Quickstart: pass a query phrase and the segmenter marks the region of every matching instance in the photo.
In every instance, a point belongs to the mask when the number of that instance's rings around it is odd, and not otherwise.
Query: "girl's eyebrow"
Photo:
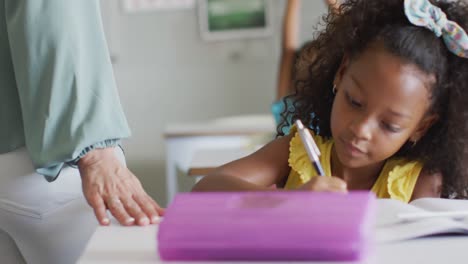
[[[390,114],[398,117],[407,119],[411,119],[411,116],[391,109],[389,111]],[[357,79],[353,74],[350,74],[351,80],[356,84],[357,88],[363,92],[364,92],[364,90],[360,83]]]
[[[353,74],[350,74],[351,79],[356,85],[359,90],[363,91],[363,89],[360,83],[357,79]]]
[[[389,112],[391,114],[395,116],[397,116],[401,118],[410,119],[411,119],[411,116],[409,115],[407,115],[403,113],[395,111],[390,109]]]

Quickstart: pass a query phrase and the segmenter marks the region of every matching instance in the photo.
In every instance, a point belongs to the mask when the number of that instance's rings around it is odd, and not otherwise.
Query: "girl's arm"
[[[429,173],[427,170],[423,169],[420,174],[417,180],[411,199],[411,201],[419,198],[430,197],[440,198],[441,194],[442,187],[443,177],[441,173]]]
[[[292,75],[294,64],[294,59],[296,50],[298,46],[298,32],[299,8],[300,4],[299,0],[288,0],[285,14],[283,22],[282,43],[282,51],[280,63],[279,76],[277,90],[277,100],[279,100],[290,93],[292,81]]]
[[[288,164],[289,150],[289,143],[292,136],[291,135],[276,139],[254,153],[248,156],[224,165],[218,168],[212,173],[206,176],[193,187],[192,191],[242,191],[269,190],[275,184],[282,185],[288,176],[290,168]]]

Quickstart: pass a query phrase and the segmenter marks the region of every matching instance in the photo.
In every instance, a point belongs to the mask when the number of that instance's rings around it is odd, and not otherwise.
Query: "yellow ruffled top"
[[[423,166],[422,163],[415,161],[409,161],[402,159],[388,159],[385,163],[383,168],[378,178],[374,184],[371,190],[375,193],[378,198],[390,198],[400,200],[407,203],[411,198],[416,182]],[[294,133],[294,137],[290,141],[289,165],[291,169],[288,179],[285,186],[286,189],[295,189],[307,182],[317,174],[311,163],[295,126],[292,126],[290,133]],[[321,152],[320,161],[327,176],[332,175],[331,168],[331,152],[334,143],[332,139],[325,139],[319,136],[314,136],[314,139]]]

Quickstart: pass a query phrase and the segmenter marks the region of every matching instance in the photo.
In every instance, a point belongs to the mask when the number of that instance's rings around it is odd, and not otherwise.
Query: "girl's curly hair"
[[[286,98],[284,102],[290,101],[282,114],[283,121],[278,127],[278,136],[284,136],[283,129],[291,125],[291,121],[299,118],[318,134],[324,137],[331,137],[330,118],[334,95],[332,91],[333,80],[345,53],[352,60],[361,54],[372,42],[380,41],[389,52],[407,62],[418,66],[423,72],[433,75],[437,78],[430,89],[431,99],[430,113],[438,114],[439,119],[413,147],[406,143],[394,156],[424,162],[426,170],[443,174],[443,197],[468,198],[468,166],[464,166],[465,161],[468,165],[468,59],[456,56],[449,51],[441,38],[437,38],[433,31],[411,24],[405,15],[403,0],[348,0],[343,3],[336,14],[332,12],[323,17],[324,28],[316,33],[315,38],[302,49],[298,65],[303,69],[297,68],[297,72],[306,70],[307,76],[295,79],[295,92]],[[466,30],[468,29],[468,4],[464,1],[431,1],[445,12],[448,19],[456,22]]]

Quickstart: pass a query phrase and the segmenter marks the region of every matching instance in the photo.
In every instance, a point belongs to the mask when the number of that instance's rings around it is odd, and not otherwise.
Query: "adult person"
[[[106,209],[123,225],[145,225],[157,222],[163,210],[144,190],[139,181],[126,167],[119,141],[131,135],[120,104],[102,26],[98,0],[63,1],[59,0],[0,0],[0,258],[2,263],[72,263],[76,261],[97,224],[108,225],[110,221]]]

